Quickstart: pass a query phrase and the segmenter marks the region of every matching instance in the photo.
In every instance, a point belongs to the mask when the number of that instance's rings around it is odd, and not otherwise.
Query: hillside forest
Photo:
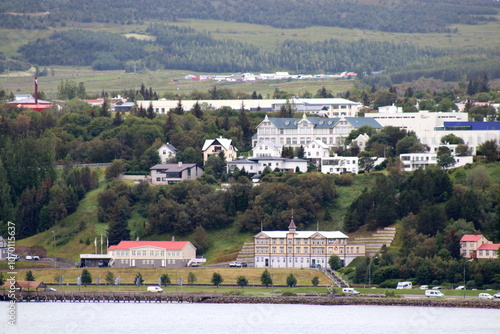
[[[110,243],[115,244],[124,239],[163,239],[171,236],[191,240],[203,255],[213,246],[208,235],[223,230],[231,229],[235,238],[238,234],[251,235],[262,228],[270,230],[287,228],[292,212],[299,229],[313,229],[319,224],[347,232],[368,231],[395,224],[399,227],[400,243],[384,250],[377,260],[358,264],[352,273],[354,282],[364,282],[368,264],[373,266],[373,282],[378,284],[391,279],[414,278],[419,282],[460,282],[464,260],[459,253],[459,241],[462,234],[480,232],[495,243],[500,241],[500,213],[498,147],[496,142],[488,141],[479,147],[477,163],[463,168],[446,170],[439,167],[408,173],[403,170],[397,154],[422,151],[422,146],[413,133],[387,126],[378,133],[368,128],[361,130],[373,133],[365,152],[353,152],[344,145],[335,152],[341,155],[359,154],[373,156],[381,146],[387,155],[387,162],[375,170],[367,169],[364,174],[324,175],[317,172],[312,164],[306,174],[284,173],[267,169],[263,174],[259,185],[254,186],[245,170],[236,170],[231,176],[226,173],[224,155],[211,157],[204,166],[205,173],[201,178],[169,186],[152,186],[147,183],[130,184],[115,178],[122,173],[147,174],[150,167],[159,162],[158,147],[167,141],[179,149],[175,161],[202,164],[201,148],[205,139],[223,137],[232,139],[241,152],[248,152],[255,127],[265,116],[264,112],[232,109],[227,107],[215,110],[199,105],[191,110],[184,110],[180,99],[177,107],[166,115],[156,115],[151,108],[136,108],[130,113],[111,112],[107,101],[100,107],[92,107],[78,97],[40,113],[5,105],[0,106],[0,208],[1,234],[5,234],[7,221],[15,221],[18,240],[28,238],[58,227],[68,232],[57,237],[56,245],[60,249],[80,237],[80,249],[85,249],[91,241],[84,238],[86,228],[93,224],[105,224]],[[485,287],[500,285],[500,260],[491,260],[471,264],[470,285]],[[79,205],[90,193],[97,194],[95,220],[75,220],[71,217],[79,210]],[[84,162],[112,163],[103,173],[97,168],[76,168],[75,164]],[[291,109],[285,109],[269,117],[302,116]],[[430,103],[437,106],[447,92],[429,96]],[[369,94],[368,98],[375,101],[378,95],[385,96],[395,93],[384,90]],[[283,150],[292,157],[304,154],[299,150]],[[219,189],[222,182],[229,184],[225,191]],[[358,135],[352,132],[348,139]]]
[[[469,80],[482,73],[487,73],[491,79],[500,78],[499,51],[494,42],[484,47],[466,47],[417,45],[411,42],[411,34],[428,34],[437,33],[451,35],[460,33],[450,25],[485,25],[498,22],[498,2],[484,0],[471,2],[464,0],[430,1],[423,0],[383,2],[373,1],[312,0],[307,2],[292,0],[262,1],[194,1],[158,0],[124,1],[109,0],[99,1],[41,1],[24,0],[0,4],[0,26],[15,34],[17,29],[43,31],[43,37],[27,40],[10,56],[0,53],[0,72],[25,71],[31,67],[72,66],[88,66],[95,70],[155,71],[163,69],[196,71],[204,73],[265,72],[286,71],[305,74],[356,72],[367,83],[388,86],[427,77],[449,81]],[[322,40],[294,39],[275,40],[273,48],[235,37],[216,38],[212,32],[177,25],[189,19],[222,21],[230,27],[232,22],[271,26],[277,29],[303,29],[315,26],[360,30],[360,36],[350,41],[331,36]],[[397,38],[374,40],[364,36],[363,31],[402,33],[408,34],[409,40],[401,41]],[[133,36],[113,31],[98,29],[103,24],[112,24],[126,27],[134,25],[130,32],[138,32]]]

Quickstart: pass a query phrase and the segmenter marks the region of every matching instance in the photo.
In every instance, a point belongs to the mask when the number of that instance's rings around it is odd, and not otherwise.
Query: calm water
[[[500,310],[480,309],[417,307],[337,306],[246,304],[185,304],[79,303],[17,303],[17,326],[8,326],[7,321],[7,303],[0,303],[0,333],[38,333],[86,334],[103,333],[136,333],[140,334],[167,333],[171,334],[212,333],[311,333],[315,334],[320,333],[389,333],[393,334],[430,333],[500,333]]]

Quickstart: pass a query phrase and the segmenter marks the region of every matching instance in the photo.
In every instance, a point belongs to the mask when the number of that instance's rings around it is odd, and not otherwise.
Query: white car
[[[444,295],[441,291],[435,290],[426,290],[425,292],[425,296],[428,297],[444,297]]]
[[[500,298],[500,292],[498,292],[494,294],[493,297],[496,298]]]
[[[242,266],[240,262],[234,261],[232,262],[230,262],[229,267],[240,267]]]
[[[465,288],[465,286],[461,285],[459,286],[458,286],[454,289],[457,290],[464,290]]]
[[[422,285],[421,284],[420,289],[425,290],[429,289],[428,285]]]
[[[159,286],[150,286],[147,288],[147,292],[161,292],[164,290]]]
[[[30,255],[26,255],[25,258],[27,260],[33,260],[33,256]]]
[[[493,300],[494,297],[491,294],[487,293],[479,293],[479,298],[482,299]]]

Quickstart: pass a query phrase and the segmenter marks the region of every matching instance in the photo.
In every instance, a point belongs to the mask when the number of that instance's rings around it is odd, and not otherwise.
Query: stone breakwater
[[[169,292],[156,293],[142,292],[88,292],[66,291],[49,292],[43,291],[30,291],[16,292],[15,297],[11,299],[7,291],[0,291],[0,301],[8,301],[12,299],[18,302],[92,302],[97,303],[116,302],[149,303],[218,303],[233,304],[237,303],[248,304],[292,304],[315,305],[361,305],[384,306],[406,306],[439,307],[480,308],[500,309],[500,301],[456,299],[399,298],[371,297],[352,297],[330,296],[317,297],[299,296],[290,296],[256,297],[233,295],[227,296],[221,293],[203,293]]]
[[[214,298],[206,299],[201,302],[206,303],[219,303],[272,304],[294,304],[317,305],[361,305],[384,306],[410,306],[433,307],[449,307],[472,308],[481,308],[500,309],[500,302],[492,301],[473,300],[445,299],[430,299],[384,298],[344,297],[321,298],[309,297],[257,297],[235,296],[225,296]]]

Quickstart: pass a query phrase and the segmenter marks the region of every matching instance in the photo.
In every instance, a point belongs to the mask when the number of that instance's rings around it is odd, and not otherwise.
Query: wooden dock
[[[198,293],[176,292],[162,292],[158,293],[144,292],[89,292],[67,291],[16,291],[14,298],[9,298],[9,291],[0,291],[0,301],[8,301],[12,299],[18,302],[105,302],[128,302],[139,303],[143,302],[148,303],[197,303],[204,302],[210,299],[224,297],[223,293]]]

